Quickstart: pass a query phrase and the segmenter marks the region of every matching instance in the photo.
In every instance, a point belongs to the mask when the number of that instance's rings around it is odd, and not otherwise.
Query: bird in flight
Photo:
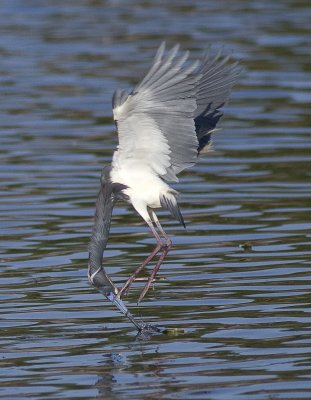
[[[155,278],[160,267],[171,245],[171,241],[159,222],[155,210],[162,208],[167,210],[185,227],[185,223],[177,202],[177,191],[170,187],[169,182],[178,182],[178,174],[185,169],[191,167],[198,161],[199,157],[207,152],[211,143],[211,136],[222,114],[222,109],[241,70],[237,62],[231,62],[230,56],[223,56],[222,51],[213,56],[207,55],[200,61],[188,62],[189,52],[179,52],[179,44],[167,51],[165,43],[161,43],[148,73],[130,93],[117,89],[112,98],[113,115],[118,134],[119,143],[113,155],[111,166],[104,168],[101,179],[101,184],[96,205],[95,222],[89,248],[89,267],[88,271],[89,281],[120,309],[136,325],[135,321],[124,305],[122,297],[143,269],[160,253],[159,257],[139,298],[138,303],[143,299]],[[107,244],[113,207],[115,202],[120,199],[130,203],[149,227],[156,241],[156,247],[129,278],[121,289],[117,289],[107,274],[102,264],[103,253]]]

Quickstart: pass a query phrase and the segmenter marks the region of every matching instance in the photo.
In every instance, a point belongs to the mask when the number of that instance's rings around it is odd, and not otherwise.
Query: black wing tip
[[[200,138],[199,140],[198,155],[200,155],[201,151],[202,153],[205,148],[205,150],[207,149],[211,146],[212,138],[212,134],[209,130],[209,132]]]

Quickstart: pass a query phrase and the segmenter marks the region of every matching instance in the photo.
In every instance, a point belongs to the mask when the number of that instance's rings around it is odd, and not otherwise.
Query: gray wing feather
[[[159,68],[161,64],[161,61],[165,51],[165,46],[166,46],[165,42],[162,42],[158,50],[154,59],[153,64],[149,71],[145,77],[137,87],[145,85],[148,81],[156,72]]]
[[[166,58],[162,58],[165,50],[165,41],[161,45],[155,60],[154,63],[155,63],[147,75],[140,84],[136,87],[135,91],[137,91],[143,87],[147,87],[151,88],[154,83],[158,86],[159,82],[158,81],[161,77],[165,76],[165,74],[169,69],[173,60],[177,53],[180,45],[175,45],[168,53]]]
[[[219,109],[223,106],[238,75],[240,69],[234,64],[228,64],[229,57],[223,57],[221,52],[211,59],[208,54],[200,64],[196,62],[185,65],[190,52],[179,54],[179,45],[174,46],[170,51],[165,52],[165,43],[161,43],[150,69],[143,79],[129,95],[126,91],[117,90],[112,98],[114,117],[117,123],[119,139],[118,153],[119,157],[136,158],[145,163],[164,179],[170,181],[178,181],[176,174],[195,163],[201,147],[209,143],[210,133],[222,115]]]

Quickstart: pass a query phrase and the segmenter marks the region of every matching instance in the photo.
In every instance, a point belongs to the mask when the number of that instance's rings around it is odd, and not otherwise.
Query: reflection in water
[[[103,369],[104,371],[102,375],[99,375],[97,382],[95,384],[96,389],[98,389],[98,393],[100,397],[105,398],[114,399],[118,399],[118,396],[114,389],[116,387],[118,387],[118,379],[115,377],[123,371],[128,367],[128,364],[122,355],[117,353],[110,353],[105,356],[105,363]]]
[[[117,1],[27,2],[13,0],[0,3],[1,104],[0,188],[1,276],[1,398],[112,398],[123,399],[166,398],[195,399],[218,398],[226,399],[309,398],[310,332],[310,147],[309,87],[310,71],[308,58],[310,9],[307,2],[227,1],[217,4],[201,1],[160,4],[136,1],[126,5]],[[109,163],[116,144],[110,101],[114,88],[131,86],[145,73],[155,49],[164,38],[170,43],[178,42],[199,56],[210,42],[234,49],[234,57],[243,59],[246,71],[227,108],[221,131],[215,137],[215,150],[192,170],[183,174],[178,189],[182,194],[180,204],[187,227],[186,232],[164,213],[158,214],[174,243],[153,289],[139,307],[134,304],[144,283],[137,282],[126,299],[131,310],[142,318],[172,331],[179,328],[178,335],[154,335],[147,341],[136,341],[134,328],[86,284],[87,246],[90,235],[99,171]],[[153,242],[137,216],[118,204],[104,262],[119,287],[149,252]]]

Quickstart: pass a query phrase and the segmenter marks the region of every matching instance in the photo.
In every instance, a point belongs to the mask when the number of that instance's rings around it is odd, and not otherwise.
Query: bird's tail
[[[185,228],[186,226],[182,215],[176,199],[176,195],[179,193],[174,190],[170,190],[160,195],[160,203],[163,208],[167,209],[171,213],[173,217],[177,219],[184,227]]]

